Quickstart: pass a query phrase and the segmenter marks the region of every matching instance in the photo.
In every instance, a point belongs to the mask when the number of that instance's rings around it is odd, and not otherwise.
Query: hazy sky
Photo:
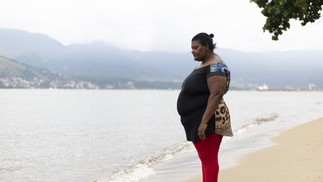
[[[265,19],[256,4],[252,3],[246,0],[134,0],[0,0],[1,5],[0,12],[0,28],[14,28],[36,33],[44,33],[66,45],[72,43],[82,43],[96,40],[100,40],[117,46],[124,49],[129,49],[153,51],[172,51],[181,52],[190,51],[190,42],[192,37],[199,32],[213,33],[218,47],[244,51],[301,50],[318,49],[323,50],[323,23],[322,18],[316,22],[303,27],[299,22],[293,22],[289,31],[283,34],[278,42],[271,40],[271,36],[268,32],[264,33],[262,29]]]

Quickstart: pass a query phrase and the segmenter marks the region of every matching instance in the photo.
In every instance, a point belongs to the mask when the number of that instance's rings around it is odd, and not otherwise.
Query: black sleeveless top
[[[187,76],[182,85],[182,88],[177,101],[177,110],[181,118],[181,122],[185,130],[187,140],[195,142],[199,140],[198,132],[198,128],[202,119],[202,117],[206,109],[208,100],[210,93],[207,83],[207,79],[212,76],[225,76],[227,79],[227,91],[229,87],[230,81],[230,72],[225,63],[221,61],[218,61],[214,63],[205,67],[193,70],[191,74]],[[209,122],[205,133],[207,137],[213,134],[215,129],[215,122]],[[215,114],[209,120],[215,121]]]

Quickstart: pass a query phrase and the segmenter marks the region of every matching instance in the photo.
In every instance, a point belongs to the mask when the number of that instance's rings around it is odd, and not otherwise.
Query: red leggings
[[[223,136],[215,133],[214,135],[208,136],[205,140],[201,140],[197,142],[193,143],[197,151],[199,157],[201,161],[202,165],[203,182],[217,182],[218,180],[219,167],[218,158],[218,154],[220,146],[222,139]]]

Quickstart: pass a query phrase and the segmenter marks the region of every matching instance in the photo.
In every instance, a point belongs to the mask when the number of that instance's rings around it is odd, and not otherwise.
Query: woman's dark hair
[[[201,45],[206,46],[204,45],[208,45],[208,48],[213,51],[216,47],[216,45],[217,44],[213,43],[213,39],[214,35],[212,34],[208,34],[203,32],[201,33],[200,33],[196,35],[192,38],[192,41],[198,41]]]

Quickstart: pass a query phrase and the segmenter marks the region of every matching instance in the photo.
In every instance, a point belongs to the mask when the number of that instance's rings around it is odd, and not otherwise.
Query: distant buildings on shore
[[[295,88],[291,86],[287,86],[283,88],[269,88],[269,86],[265,84],[261,85],[256,88],[257,91],[312,91],[317,90],[315,84],[310,83],[307,88]]]
[[[29,80],[21,77],[11,76],[13,77],[0,77],[0,88],[49,88],[76,89],[98,89],[98,86],[90,82],[82,80],[77,80],[59,79],[55,79],[41,78],[43,79],[38,78],[34,78]]]

